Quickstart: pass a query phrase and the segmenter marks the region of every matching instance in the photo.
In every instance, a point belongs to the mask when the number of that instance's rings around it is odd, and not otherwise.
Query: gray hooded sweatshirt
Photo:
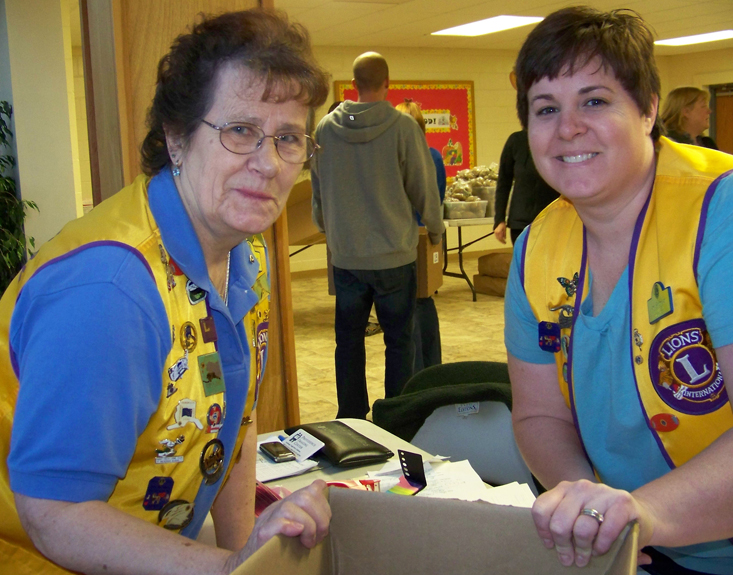
[[[416,261],[418,230],[415,213],[420,214],[433,244],[439,243],[444,229],[435,169],[423,132],[413,118],[396,110],[386,101],[362,103],[347,101],[323,118],[316,129],[315,140],[321,148],[312,160],[311,169],[313,222],[326,236],[334,266],[344,269],[378,270],[399,267]]]

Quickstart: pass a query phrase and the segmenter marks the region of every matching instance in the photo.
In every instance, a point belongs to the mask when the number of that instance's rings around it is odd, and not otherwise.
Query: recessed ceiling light
[[[704,34],[695,35],[656,41],[655,45],[679,46],[695,44],[715,41],[729,39],[733,38],[733,30],[724,30],[721,31]]]
[[[434,32],[431,35],[473,36],[477,36],[506,30],[536,23],[542,21],[543,17],[529,17],[521,16],[502,15],[495,17],[486,19]]]

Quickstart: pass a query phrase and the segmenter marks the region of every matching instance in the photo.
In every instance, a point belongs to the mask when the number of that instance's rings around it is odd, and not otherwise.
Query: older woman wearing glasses
[[[309,113],[327,99],[327,76],[313,60],[307,32],[278,15],[249,10],[203,20],[178,39],[159,65],[157,88],[148,119],[150,130],[142,146],[143,175],[82,219],[71,222],[32,259],[3,296],[0,314],[0,452],[2,463],[0,478],[0,561],[10,572],[201,573],[228,573],[277,532],[296,537],[310,547],[326,535],[330,514],[320,481],[267,509],[255,525],[254,514],[257,391],[267,355],[270,286],[266,247],[260,234],[279,217],[295,179],[316,148],[307,133]],[[218,549],[194,541],[209,510],[214,518]]]

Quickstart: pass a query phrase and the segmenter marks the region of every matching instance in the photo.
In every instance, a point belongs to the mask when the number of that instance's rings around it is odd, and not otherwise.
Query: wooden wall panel
[[[125,110],[119,107],[120,99],[118,79],[115,60],[117,49],[115,38],[114,6],[112,2],[82,0],[80,4],[82,23],[85,81],[91,168],[94,205],[111,196],[121,189],[127,180],[124,176],[127,165],[122,144],[123,138],[117,136],[125,131],[126,126],[120,124],[120,118],[126,117]]]
[[[120,31],[122,36],[118,41],[123,70],[117,72],[123,75],[127,114],[126,119],[127,141],[123,143],[127,148],[126,158],[129,163],[125,172],[127,177],[135,177],[139,171],[139,148],[146,134],[145,117],[153,97],[158,62],[168,51],[175,38],[182,33],[187,32],[200,14],[214,15],[229,11],[242,10],[260,6],[259,0],[154,0],[116,0],[119,6]]]
[[[300,424],[292,303],[288,247],[287,215],[284,211],[278,220],[265,235],[268,246],[271,266],[271,307],[268,338],[268,357],[264,380],[261,385],[257,411],[258,415],[258,433],[273,431]]]
[[[726,94],[716,96],[716,142],[720,150],[733,155],[733,94]]]

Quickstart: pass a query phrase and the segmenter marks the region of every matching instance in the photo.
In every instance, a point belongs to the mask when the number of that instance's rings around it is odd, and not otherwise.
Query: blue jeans
[[[416,263],[396,268],[381,270],[346,270],[333,266],[336,296],[336,307],[335,322],[336,344],[335,358],[338,407],[337,418],[365,418],[370,409],[366,380],[365,331],[373,302],[384,336],[385,348],[385,398],[399,395],[404,385],[413,373],[415,349],[412,338],[417,283]]]

